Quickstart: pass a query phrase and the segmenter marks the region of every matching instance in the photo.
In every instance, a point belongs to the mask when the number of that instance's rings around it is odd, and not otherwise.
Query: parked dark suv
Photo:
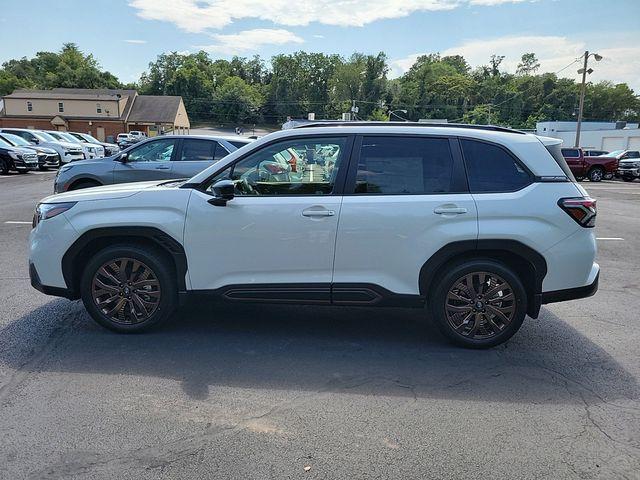
[[[10,170],[14,170],[20,173],[24,173],[29,170],[38,168],[38,155],[33,151],[26,148],[16,147],[4,140],[0,138],[0,174],[8,174]]]

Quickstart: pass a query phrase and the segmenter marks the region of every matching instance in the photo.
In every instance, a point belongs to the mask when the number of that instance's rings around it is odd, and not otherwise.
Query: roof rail
[[[514,129],[492,125],[478,125],[454,123],[439,123],[417,122],[380,121],[379,121],[318,121],[291,127],[294,129],[335,126],[387,126],[432,127],[439,127],[458,128],[482,130],[520,134],[525,134],[527,133]]]

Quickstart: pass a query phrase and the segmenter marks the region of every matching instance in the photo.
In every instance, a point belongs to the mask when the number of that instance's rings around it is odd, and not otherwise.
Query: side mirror
[[[212,189],[214,193],[215,197],[207,201],[211,204],[215,206],[226,206],[227,202],[233,199],[235,195],[235,184],[230,180],[220,180],[213,185]]]
[[[128,158],[128,153],[122,153],[116,157],[115,160],[121,163],[126,163]]]

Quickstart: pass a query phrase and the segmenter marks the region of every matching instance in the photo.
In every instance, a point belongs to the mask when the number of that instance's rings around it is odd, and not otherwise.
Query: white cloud
[[[442,55],[463,55],[472,67],[488,64],[491,54],[506,56],[500,69],[514,74],[523,53],[534,52],[538,58],[541,65],[539,72],[558,72],[584,53],[587,48],[596,49],[605,58],[597,64],[592,58],[589,65],[595,72],[588,78],[592,81],[610,80],[615,83],[626,82],[636,90],[640,90],[640,46],[636,46],[631,35],[620,35],[615,37],[603,38],[590,37],[589,44],[581,40],[558,36],[512,36],[489,39],[470,40],[441,52]],[[421,53],[417,53],[391,61],[392,76],[398,76],[407,71]],[[577,63],[561,71],[558,75],[564,77],[578,79],[577,70],[582,66]]]
[[[210,45],[198,46],[194,47],[210,52],[213,52],[228,55],[233,55],[248,51],[257,50],[264,45],[271,45],[298,44],[305,41],[291,32],[283,29],[254,29],[242,31],[236,34],[217,34],[211,35],[217,43]]]
[[[325,37],[324,35],[318,34],[314,34],[313,37],[319,39],[324,39]]]
[[[134,39],[128,39],[124,40],[124,42],[132,44],[146,44],[147,42],[146,40]]]
[[[298,0],[294,1],[286,0],[130,0],[129,5],[137,10],[138,16],[145,19],[171,22],[183,30],[196,33],[214,29],[220,29],[230,24],[235,20],[251,18],[269,21],[279,25],[294,26],[301,26],[316,22],[329,25],[348,26],[362,26],[378,20],[405,17],[415,12],[428,11],[451,10],[463,5],[494,5],[508,3],[518,3],[524,0]]]

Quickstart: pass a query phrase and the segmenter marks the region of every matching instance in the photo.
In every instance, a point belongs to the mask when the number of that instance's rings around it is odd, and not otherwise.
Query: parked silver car
[[[119,152],[120,148],[117,144],[113,143],[103,142],[88,134],[79,132],[66,132],[71,135],[83,143],[95,144],[99,145],[103,147],[105,151],[105,156],[111,156]]]
[[[82,148],[85,159],[97,158],[101,158],[105,156],[104,147],[98,144],[83,143],[75,137],[71,135],[67,132],[46,130],[48,131],[45,132],[52,136],[58,140],[73,143],[78,145]]]
[[[68,163],[72,161],[83,160],[84,154],[81,146],[77,144],[58,140],[45,132],[40,130],[25,129],[19,128],[1,128],[0,132],[10,133],[23,138],[31,144],[55,150],[60,157],[61,163]]]
[[[110,157],[74,162],[60,168],[56,177],[54,187],[55,193],[103,185],[152,180],[190,178],[243,145],[251,142],[251,140],[242,138],[232,138],[233,143],[224,137],[180,135],[155,137],[135,144],[117,154]]]

